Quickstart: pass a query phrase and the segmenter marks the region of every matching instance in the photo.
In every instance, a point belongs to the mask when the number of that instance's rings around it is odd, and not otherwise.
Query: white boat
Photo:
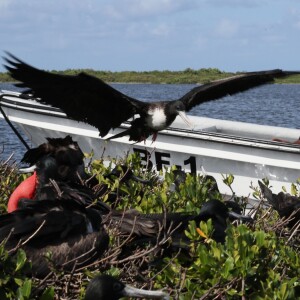
[[[282,190],[283,185],[288,192],[291,186],[300,176],[300,145],[272,141],[275,137],[291,141],[297,140],[300,134],[299,130],[279,127],[252,124],[248,123],[213,119],[204,117],[189,116],[195,126],[191,129],[179,118],[166,130],[160,132],[155,143],[149,138],[145,142],[135,143],[129,142],[128,136],[108,141],[100,137],[97,129],[87,124],[69,119],[60,109],[41,104],[33,99],[27,99],[17,92],[5,91],[0,91],[0,106],[7,117],[19,127],[35,145],[45,142],[45,137],[63,137],[68,134],[77,141],[84,152],[94,151],[94,158],[103,158],[108,161],[112,158],[121,158],[132,152],[139,152],[143,163],[153,167],[158,171],[162,171],[174,164],[188,172],[198,173],[205,172],[215,177],[218,183],[221,194],[231,194],[230,189],[224,184],[222,175],[233,174],[235,178],[232,187],[237,196],[251,196],[253,191],[250,187],[251,183],[257,186],[257,181],[263,178],[268,178],[272,187],[272,191],[277,193]],[[109,137],[129,127],[129,123],[125,123],[108,134],[105,138]]]

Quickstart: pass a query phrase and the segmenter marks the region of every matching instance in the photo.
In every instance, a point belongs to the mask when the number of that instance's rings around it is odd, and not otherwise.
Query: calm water
[[[256,88],[233,96],[229,96],[219,100],[206,103],[194,108],[189,114],[210,117],[220,119],[248,122],[258,124],[295,128],[300,128],[300,85],[273,85],[271,84]],[[141,100],[145,100],[149,101],[154,100],[177,99],[183,95],[195,86],[190,84],[173,85],[141,84],[113,84],[114,87],[126,94]],[[0,159],[4,159],[14,152],[14,159],[18,162],[23,155],[25,148],[4,121],[0,118]],[[18,90],[11,84],[6,84],[0,83],[0,89]]]

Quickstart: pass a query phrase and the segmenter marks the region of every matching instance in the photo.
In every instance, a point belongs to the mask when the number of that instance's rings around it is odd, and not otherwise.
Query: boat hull
[[[140,154],[143,165],[155,169],[160,172],[174,165],[188,172],[197,173],[206,173],[215,177],[218,183],[221,194],[231,194],[231,190],[223,182],[223,176],[233,174],[235,178],[232,187],[237,196],[251,196],[253,192],[251,185],[257,186],[257,181],[263,178],[268,178],[274,192],[279,192],[284,186],[288,192],[292,183],[296,182],[300,175],[300,147],[296,145],[273,142],[271,137],[279,137],[292,140],[299,138],[299,131],[294,129],[258,125],[239,122],[224,121],[198,117],[190,117],[195,125],[193,130],[187,129],[185,125],[178,119],[173,123],[172,127],[159,133],[156,141],[152,143],[151,137],[144,142],[134,144],[124,137],[108,141],[100,137],[97,129],[87,124],[69,119],[66,115],[56,108],[52,108],[34,101],[20,99],[18,93],[13,93],[18,96],[6,96],[1,101],[1,106],[6,115],[26,134],[34,146],[44,143],[46,137],[62,137],[69,134],[77,141],[85,153],[94,152],[94,157],[109,162],[113,159],[122,159],[129,153],[136,152]],[[130,124],[122,124],[122,126],[109,133],[108,137],[124,130]]]

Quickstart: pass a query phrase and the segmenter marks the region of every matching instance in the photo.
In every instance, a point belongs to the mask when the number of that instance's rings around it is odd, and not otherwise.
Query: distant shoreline
[[[203,84],[215,80],[224,78],[244,72],[239,72],[233,73],[220,71],[219,69],[213,68],[195,70],[188,68],[182,71],[167,71],[169,70],[161,71],[143,71],[139,72],[135,71],[123,71],[119,72],[103,71],[97,71],[89,69],[73,69],[62,71],[51,71],[52,73],[66,75],[74,75],[83,72],[96,77],[108,83],[128,84],[132,83],[133,84]],[[282,79],[276,79],[274,83],[279,83],[300,84],[300,75],[295,75]],[[6,71],[5,72],[0,73],[0,83],[16,83],[15,82]]]

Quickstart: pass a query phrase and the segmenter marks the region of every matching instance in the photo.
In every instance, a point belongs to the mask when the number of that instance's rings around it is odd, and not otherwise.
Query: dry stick
[[[272,209],[271,205],[261,217],[260,219],[264,219],[270,212]]]
[[[252,212],[248,212],[250,213],[248,215],[253,218],[254,218],[257,213],[258,213],[258,209],[260,208],[263,203],[264,205],[265,200],[264,202],[263,198],[261,198],[257,206],[252,209]],[[267,215],[267,212],[266,213]]]
[[[180,267],[180,279],[178,283],[178,293],[180,293],[184,287],[184,285],[186,277],[186,269],[181,266]]]
[[[222,290],[222,288],[219,288],[218,291],[220,291],[220,294],[216,295],[214,299],[212,300],[218,299],[220,296],[221,295],[223,294],[230,289],[231,289],[234,283],[239,281],[239,278],[235,278],[233,279],[228,283],[228,287],[227,288]],[[220,283],[220,279],[218,283],[219,285]]]
[[[34,233],[30,236],[23,242],[21,242],[21,239],[19,242],[16,247],[15,247],[12,249],[8,251],[8,253],[15,252],[19,247],[23,246],[31,240],[41,229],[44,225],[46,221],[45,219],[40,226],[36,229]]]
[[[77,259],[74,264],[71,272],[70,275],[66,288],[66,294],[68,294],[71,281],[71,280],[73,277],[77,264]]]
[[[3,163],[5,165],[7,165],[9,161],[10,161],[14,154],[13,153],[11,154],[10,155]]]
[[[99,199],[97,198],[100,198],[99,195],[98,195],[96,199],[90,204],[85,207],[88,208],[93,207],[96,203],[97,205],[97,203]],[[102,199],[103,198],[112,191],[108,190],[102,195],[101,196]],[[97,191],[95,191],[95,193],[99,193],[101,191],[99,190]],[[104,187],[104,185],[101,185],[102,190]]]
[[[170,238],[170,236],[166,237],[165,239],[165,237],[160,241],[159,242],[159,237],[162,230],[162,226],[161,228],[160,226],[159,233],[156,245],[145,251],[140,254],[137,254],[129,256],[128,257],[123,259],[124,260],[120,260],[115,263],[112,262],[111,264],[117,264],[122,263],[139,258],[145,255],[149,254],[155,250],[160,246],[166,243]],[[181,225],[179,223],[179,225],[172,230],[173,231],[168,230],[169,233],[170,231],[170,235]]]
[[[39,283],[38,286],[34,287],[33,290],[32,294],[33,294],[32,296],[38,292],[40,287],[42,287],[45,282],[46,282],[48,278],[52,276],[55,273],[53,271],[49,272]]]
[[[23,242],[22,241],[21,246],[23,246],[31,240],[42,228],[46,222],[46,220],[43,220],[42,224],[38,227],[36,231]]]
[[[2,241],[1,241],[0,245],[5,245],[10,238],[13,232],[14,232],[14,228],[12,228],[9,233],[7,237]]]
[[[197,290],[195,290],[192,295],[192,296],[191,300],[194,300],[195,299],[196,291]]]
[[[110,255],[99,260],[92,263],[88,265],[77,269],[78,272],[90,267],[91,267],[104,262],[107,260],[108,260],[121,253],[121,252],[120,248],[119,251],[115,251]]]
[[[59,198],[61,198],[61,197],[63,193],[59,187],[56,181],[52,179],[49,180],[51,184],[52,184],[56,191]]]
[[[122,244],[115,248],[113,253],[109,256],[95,262],[84,267],[78,269],[77,271],[79,271],[88,267],[90,267],[105,261],[116,256],[121,252],[121,247],[122,249],[123,245],[129,241],[133,234],[134,228],[136,221],[136,216],[134,220],[134,225],[132,229],[130,234],[129,235]]]
[[[122,260],[119,260],[115,262],[112,261],[110,264],[112,265],[124,263],[145,256],[150,253],[154,251],[157,248],[167,242],[167,241],[170,237],[165,238],[160,241],[161,242],[158,241],[161,234],[162,229],[161,225],[160,227],[156,245],[153,247],[145,251],[143,251],[139,254],[132,255]],[[127,243],[133,234],[134,228],[136,222],[136,218],[135,216],[134,225],[129,236],[121,243],[111,255],[89,265],[85,267],[90,267],[94,265],[98,264],[107,260],[110,258],[116,257],[120,252],[122,247]],[[178,226],[173,229],[170,234],[171,234],[181,225],[179,224]],[[84,268],[81,268],[77,271],[84,269]],[[169,228],[168,233],[170,232]]]
[[[246,300],[245,295],[245,280],[246,279],[242,278],[242,294],[243,292],[242,296],[242,300]]]
[[[212,290],[213,290],[219,285],[220,281],[218,282],[209,289],[199,300],[203,300],[209,295]]]
[[[285,244],[287,245],[287,244],[296,233],[300,227],[300,221],[298,221],[298,224],[295,229],[292,233],[291,235]]]
[[[86,184],[89,183],[92,179],[96,177],[96,174],[92,174],[89,178],[84,181],[84,185],[88,185]]]
[[[82,254],[81,255],[74,258],[62,264],[62,266],[64,266],[75,261],[79,261],[77,260],[79,259],[86,256],[87,255],[93,252],[95,249],[96,238],[95,237],[94,242],[92,248],[86,252]]]
[[[178,256],[181,252],[181,249],[179,249],[175,256],[170,260],[166,266],[165,266],[153,276],[150,278],[150,281],[154,279],[154,278],[160,274],[174,261]]]

